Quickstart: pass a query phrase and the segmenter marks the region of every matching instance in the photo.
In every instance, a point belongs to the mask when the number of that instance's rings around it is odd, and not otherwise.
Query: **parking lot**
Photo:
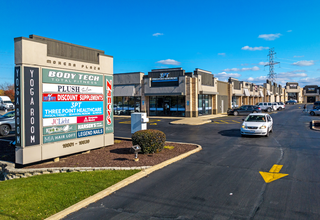
[[[140,180],[72,215],[68,219],[86,219],[86,210],[91,210],[106,217],[139,218],[146,216],[153,216],[157,211],[157,218],[164,218],[172,215],[172,211],[199,219],[211,219],[213,215],[217,219],[319,219],[320,215],[319,205],[320,201],[319,188],[320,177],[318,173],[320,152],[319,143],[320,139],[319,132],[310,129],[310,121],[319,118],[318,116],[313,117],[306,113],[302,112],[302,105],[293,105],[282,111],[270,114],[274,121],[274,132],[268,137],[241,137],[239,130],[242,120],[246,116],[228,116],[220,118],[215,118],[212,122],[202,125],[170,125],[171,119],[159,119],[160,121],[148,123],[148,128],[158,129],[165,133],[168,141],[185,142],[200,144],[203,148],[201,152],[187,158],[162,169],[145,179]],[[129,118],[118,118],[115,122],[115,136],[131,137]],[[259,172],[268,172],[272,167],[276,167],[280,172],[288,175],[272,182],[266,183]],[[106,208],[100,210],[101,205]]]
[[[293,105],[282,111],[271,113],[274,123],[274,132],[268,137],[241,137],[239,130],[244,116],[226,116],[218,118],[213,118],[211,122],[203,125],[171,125],[170,122],[177,119],[151,118],[148,124],[148,128],[161,130],[165,133],[168,141],[195,143],[202,145],[202,151],[162,169],[132,184],[72,215],[65,219],[87,219],[86,210],[92,210],[98,215],[117,218],[132,218],[143,219],[143,216],[154,216],[154,210],[157,210],[157,218],[166,218],[171,215],[173,209],[178,213],[185,213],[198,219],[208,219],[214,213],[218,213],[221,219],[301,219],[301,212],[305,219],[319,219],[320,215],[319,205],[320,201],[319,187],[320,151],[319,144],[320,140],[319,131],[310,130],[310,122],[320,118],[320,116],[312,116],[302,111],[302,105]],[[131,128],[130,117],[115,117],[115,136],[122,137],[131,137]],[[267,184],[259,172],[268,172],[274,168],[288,175]],[[0,157],[5,160],[14,158],[14,148],[9,152],[0,151]],[[0,139],[0,145],[6,144],[15,137],[11,135]]]

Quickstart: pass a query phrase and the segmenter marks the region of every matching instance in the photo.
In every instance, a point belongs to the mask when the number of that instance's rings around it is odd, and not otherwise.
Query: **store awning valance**
[[[250,96],[250,93],[248,89],[244,89],[244,95],[246,96]]]
[[[259,91],[260,97],[264,97],[263,92],[261,91]]]

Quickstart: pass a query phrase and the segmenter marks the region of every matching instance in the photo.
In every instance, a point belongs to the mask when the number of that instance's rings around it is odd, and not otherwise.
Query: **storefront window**
[[[150,96],[149,99],[149,106],[150,116],[155,116],[156,114],[156,96]]]
[[[232,108],[236,108],[239,107],[239,97],[233,96],[232,97]]]
[[[198,115],[202,115],[211,114],[212,112],[212,95],[200,95],[199,93],[198,98]]]
[[[178,96],[178,103],[177,116],[183,116],[184,118],[185,114],[185,96]]]
[[[133,97],[114,97],[114,114],[117,115],[129,115],[134,112],[140,112],[141,100],[141,98],[139,97],[135,97],[131,96]]]
[[[149,99],[149,109],[150,115],[165,116],[185,116],[185,96],[150,96]]]

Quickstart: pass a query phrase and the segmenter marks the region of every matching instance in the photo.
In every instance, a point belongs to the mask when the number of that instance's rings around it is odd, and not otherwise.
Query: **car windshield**
[[[265,122],[266,120],[264,115],[249,115],[246,119],[245,121],[248,122]]]
[[[10,112],[6,114],[2,116],[0,117],[2,118],[10,118],[15,117],[15,112]]]

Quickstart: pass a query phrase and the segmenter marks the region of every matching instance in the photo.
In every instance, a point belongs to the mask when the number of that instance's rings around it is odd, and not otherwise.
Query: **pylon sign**
[[[70,58],[68,53],[64,54],[65,57],[57,59],[48,55],[48,51],[44,45],[51,47],[50,42],[45,41],[42,46],[39,42],[23,38],[17,38],[15,41],[15,52],[22,57],[16,56],[15,79],[16,122],[16,163],[25,164],[62,156],[113,144],[113,103],[112,96],[113,82],[112,61],[114,59],[109,56],[102,56],[98,58],[99,63],[81,62],[73,60],[74,53]],[[87,49],[81,51],[90,55],[95,49]],[[103,67],[107,67],[111,65],[108,69],[107,73],[101,70]],[[57,41],[55,44],[64,45],[68,43]],[[32,53],[37,52],[36,56]],[[61,56],[61,50],[58,55]]]

